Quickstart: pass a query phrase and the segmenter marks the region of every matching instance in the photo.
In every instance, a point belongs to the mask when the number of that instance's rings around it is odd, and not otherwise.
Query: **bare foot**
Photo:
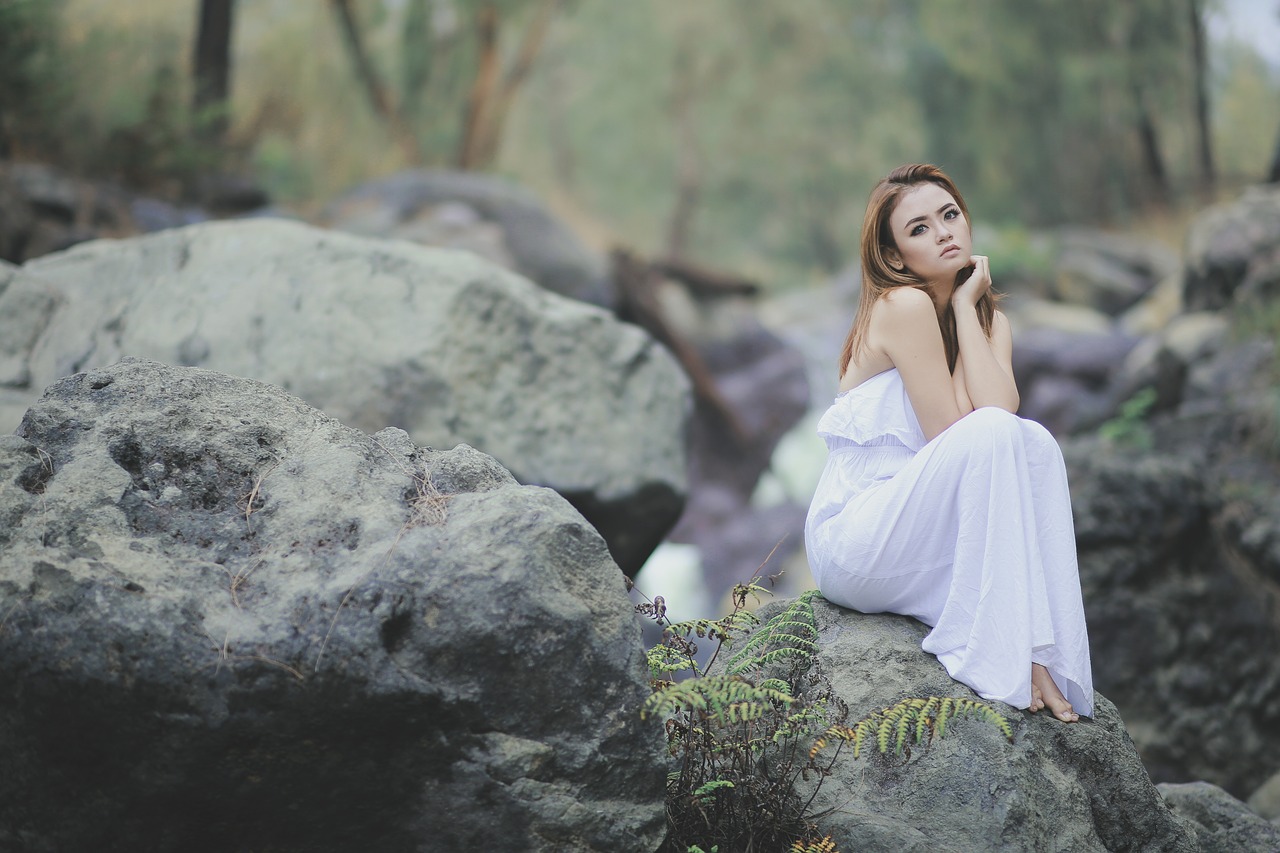
[[[1048,707],[1053,716],[1061,721],[1070,723],[1078,721],[1079,716],[1058,688],[1047,669],[1042,665],[1032,663],[1032,709],[1039,710],[1035,706],[1038,693],[1041,701],[1041,707]]]
[[[1031,687],[1032,693],[1032,698],[1028,710],[1032,713],[1037,713],[1045,707],[1041,690],[1034,682]]]

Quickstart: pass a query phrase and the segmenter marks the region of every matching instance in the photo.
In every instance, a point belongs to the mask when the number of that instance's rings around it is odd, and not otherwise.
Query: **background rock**
[[[1012,745],[991,725],[973,720],[950,724],[946,737],[902,755],[867,753],[855,761],[846,750],[814,799],[814,811],[834,810],[818,824],[843,849],[890,853],[1000,849],[1014,851],[1054,849],[1077,851],[1130,850],[1198,851],[1192,829],[1171,814],[1148,777],[1112,703],[1097,694],[1094,717],[1073,725],[995,704],[1014,729]],[[965,686],[951,680],[936,659],[919,648],[927,629],[916,620],[894,615],[863,615],[817,600],[821,670],[830,678],[836,694],[849,705],[849,722],[907,697],[935,695],[979,698]],[[809,796],[811,782],[801,786],[801,798]],[[767,618],[783,601],[760,613]]]
[[[1273,821],[1280,820],[1280,772],[1277,772],[1261,786],[1248,798],[1247,804],[1253,812],[1266,819]]]
[[[604,258],[588,250],[568,228],[550,214],[533,194],[517,185],[491,175],[440,170],[418,170],[402,172],[360,185],[330,203],[320,217],[321,225],[362,235],[406,239],[426,245],[466,249],[510,267],[552,292],[612,309],[617,303]]]
[[[19,434],[0,441],[0,513],[8,539],[0,553],[0,671],[10,697],[0,707],[0,744],[7,770],[0,778],[0,846],[6,849],[541,850],[651,851],[664,834],[661,732],[640,723],[637,711],[648,691],[636,619],[603,541],[564,500],[547,489],[519,486],[494,460],[463,445],[449,452],[416,448],[404,432],[390,428],[371,437],[338,423],[272,386],[209,372],[131,360],[59,381],[27,414]]]
[[[1055,233],[1059,247],[1055,264],[1055,294],[1060,301],[1070,304],[1087,306],[1111,316],[1116,316],[1134,305],[1145,296],[1163,279],[1176,272],[1179,264],[1176,254],[1157,242],[1085,228],[1064,228]]]
[[[1251,812],[1245,805],[1216,786],[1203,782],[1181,784],[1162,784],[1157,787],[1175,814],[1193,822],[1202,851],[1237,851],[1241,853],[1273,853],[1280,848],[1280,827]]]
[[[350,425],[371,432],[390,425],[407,429],[419,444],[446,447],[465,441],[499,458],[522,482],[550,486],[565,496],[603,533],[620,565],[628,572],[636,571],[680,514],[686,482],[683,436],[689,403],[686,378],[667,352],[639,329],[617,322],[605,311],[558,297],[470,254],[354,237],[282,220],[209,223],[119,242],[98,242],[28,263],[0,295],[0,318],[40,331],[26,361],[28,400],[57,378],[132,355],[214,369],[278,384]],[[52,313],[35,296],[48,291],[59,301]]]
[[[1095,441],[1064,445],[1071,487],[1082,585],[1094,662],[1095,684],[1121,707],[1131,734],[1151,775],[1158,781],[1208,780],[1239,796],[1246,796],[1280,766],[1280,663],[1270,651],[1280,646],[1280,629],[1274,617],[1278,585],[1259,574],[1256,562],[1245,556],[1227,515],[1229,488],[1211,465],[1207,447],[1173,453],[1110,449]]]
[[[232,175],[207,175],[194,190],[198,204],[185,204],[145,195],[108,181],[97,181],[76,177],[48,164],[0,161],[0,258],[17,264],[97,238],[119,238],[207,221],[216,216],[232,216],[262,209],[269,199],[261,188],[245,178]]]
[[[1249,265],[1256,256],[1280,246],[1280,188],[1268,186],[1250,188],[1238,200],[1213,206],[1197,217],[1188,232],[1185,256],[1184,301],[1189,310],[1216,310],[1227,306],[1249,270]]]

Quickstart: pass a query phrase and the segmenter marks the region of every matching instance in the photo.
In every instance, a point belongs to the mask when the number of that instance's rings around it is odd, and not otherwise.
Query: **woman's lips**
[[[944,257],[950,257],[960,252],[960,248],[957,244],[952,244],[942,251],[941,256]]]

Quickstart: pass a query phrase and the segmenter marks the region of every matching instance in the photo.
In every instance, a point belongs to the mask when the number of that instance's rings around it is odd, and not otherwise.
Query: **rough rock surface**
[[[679,516],[686,486],[684,432],[689,407],[686,377],[669,353],[639,329],[620,323],[603,310],[556,296],[469,253],[430,249],[398,241],[370,240],[276,219],[203,224],[119,242],[99,241],[29,263],[0,292],[0,321],[27,329],[35,342],[26,354],[6,340],[0,347],[0,382],[25,383],[26,405],[57,378],[133,355],[255,378],[281,386],[349,425],[372,433],[386,426],[402,427],[420,444],[442,448],[465,442],[498,458],[521,482],[550,486],[566,496],[603,533],[620,565],[633,573]],[[10,404],[0,428],[11,431],[21,413]]]
[[[617,302],[603,257],[589,251],[569,229],[552,216],[532,193],[515,184],[494,176],[436,170],[406,171],[362,184],[329,204],[320,219],[324,225],[362,235],[411,240],[426,245],[468,249],[519,272],[550,291],[612,309]]]
[[[818,824],[844,850],[891,853],[988,850],[1153,851],[1198,851],[1192,828],[1172,815],[1149,778],[1112,703],[1097,694],[1094,718],[1073,725],[995,704],[1014,729],[1012,744],[990,724],[970,719],[948,726],[947,736],[903,755],[868,753],[856,760],[843,755],[818,791],[814,811],[835,810]],[[815,607],[819,628],[820,664],[839,697],[848,703],[851,721],[908,697],[933,695],[978,698],[970,689],[950,679],[936,659],[919,648],[927,629],[917,621],[896,615],[863,615],[818,600]]]
[[[1255,258],[1266,254],[1280,246],[1280,188],[1268,186],[1250,188],[1238,200],[1210,207],[1193,222],[1188,234],[1185,256],[1184,301],[1189,310],[1219,310],[1230,304],[1237,289],[1245,279]]]
[[[1207,780],[1245,797],[1280,767],[1280,662],[1271,651],[1280,646],[1277,604],[1280,600],[1280,573],[1271,574],[1268,541],[1280,541],[1266,504],[1254,507],[1247,498],[1252,489],[1274,495],[1259,466],[1248,465],[1248,480],[1232,480],[1207,451],[1219,437],[1202,423],[1186,427],[1200,445],[1156,452],[1114,451],[1094,441],[1064,445],[1069,473],[1082,583],[1094,662],[1095,685],[1118,705],[1150,773],[1158,781]]]
[[[0,848],[32,850],[653,850],[664,833],[660,732],[639,722],[637,710],[647,691],[639,631],[620,574],[597,533],[554,491],[519,485],[494,460],[465,446],[448,451],[421,450],[399,429],[372,436],[347,428],[275,387],[217,373],[129,360],[61,380],[31,409],[18,435],[0,438],[0,676],[7,689],[0,711]]]
[[[1158,789],[1175,814],[1192,822],[1202,850],[1206,853],[1274,853],[1280,849],[1280,827],[1251,812],[1247,806],[1218,787],[1205,782],[1180,784],[1160,784]]]

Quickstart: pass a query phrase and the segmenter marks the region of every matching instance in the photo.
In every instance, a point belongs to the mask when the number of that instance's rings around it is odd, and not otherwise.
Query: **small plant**
[[[1140,450],[1150,450],[1154,444],[1150,428],[1146,422],[1146,418],[1157,399],[1157,394],[1154,388],[1146,387],[1134,394],[1131,398],[1121,405],[1118,415],[1099,426],[1098,434],[1105,442],[1117,446]]]
[[[733,589],[731,613],[722,618],[670,622],[662,596],[637,605],[637,611],[665,626],[662,640],[647,652],[653,690],[640,713],[663,720],[674,765],[667,784],[668,835],[664,852],[783,850],[789,853],[839,853],[829,836],[819,838],[809,809],[824,779],[829,775],[845,743],[852,743],[855,758],[868,740],[882,753],[903,749],[912,735],[918,744],[944,735],[949,721],[964,716],[987,720],[1012,739],[1010,725],[991,707],[975,700],[938,697],[905,700],[845,727],[847,709],[821,671],[814,601],[821,596],[816,589],[804,593],[763,624],[747,605],[768,593],[757,576]],[[809,801],[800,800],[794,785],[801,776],[817,781]],[[716,643],[707,664],[698,664],[698,640]],[[734,649],[720,671],[712,671],[721,651]],[[831,741],[840,742],[833,755],[822,754]]]
[[[997,727],[1012,742],[1012,730],[1007,721],[988,705],[971,699],[933,696],[926,699],[914,698],[906,699],[894,705],[869,714],[853,726],[833,725],[816,740],[810,750],[810,758],[816,758],[832,739],[853,744],[853,758],[858,757],[864,744],[869,740],[874,742],[879,752],[887,753],[891,745],[895,753],[901,753],[913,735],[916,744],[923,744],[936,733],[940,737],[944,736],[948,720],[966,717],[978,717]]]

